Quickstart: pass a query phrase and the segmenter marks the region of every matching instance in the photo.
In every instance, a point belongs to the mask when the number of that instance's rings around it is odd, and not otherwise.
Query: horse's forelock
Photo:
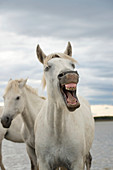
[[[44,63],[45,64],[47,64],[49,60],[53,59],[54,58],[62,58],[70,60],[75,63],[77,63],[77,61],[73,58],[63,53],[54,53],[49,55],[45,58]]]
[[[18,87],[18,84],[20,80],[10,80],[8,83],[8,84],[6,87],[4,96],[5,95],[11,90],[9,89],[14,89],[12,90],[17,91]]]
[[[42,85],[43,89],[44,89],[46,85],[45,74],[43,74],[42,81]]]

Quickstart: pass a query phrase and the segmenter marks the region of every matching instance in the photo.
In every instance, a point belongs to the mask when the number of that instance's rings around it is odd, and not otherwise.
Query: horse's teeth
[[[66,87],[66,91],[67,90],[73,91],[77,89],[74,87]]]

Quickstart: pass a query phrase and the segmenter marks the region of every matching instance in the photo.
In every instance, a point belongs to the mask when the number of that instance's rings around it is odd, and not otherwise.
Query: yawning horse
[[[37,55],[39,60],[44,66],[44,82],[47,86],[47,99],[39,113],[36,120],[35,125],[35,148],[37,157],[37,161],[39,165],[39,170],[54,170],[58,167],[64,167],[68,170],[84,170],[86,164],[87,166],[87,157],[89,154],[92,144],[94,136],[94,120],[92,116],[89,103],[85,99],[81,97],[77,97],[77,85],[79,80],[79,76],[77,72],[78,71],[74,71],[76,62],[71,56],[72,55],[72,51],[70,47],[70,43],[68,43],[68,47],[64,53],[57,53],[46,56],[38,44],[37,49]]]

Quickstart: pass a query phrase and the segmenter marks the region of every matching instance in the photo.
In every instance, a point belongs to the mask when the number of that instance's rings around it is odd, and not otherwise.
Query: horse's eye
[[[19,100],[20,98],[20,96],[18,96],[17,95],[16,100]]]
[[[44,69],[44,71],[47,71],[52,67],[48,65],[48,67],[47,65]]]
[[[75,65],[73,63],[71,64],[74,69],[75,67]]]

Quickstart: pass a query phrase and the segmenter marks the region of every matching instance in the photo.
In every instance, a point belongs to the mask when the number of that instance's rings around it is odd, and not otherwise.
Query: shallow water
[[[113,121],[107,121],[103,122],[96,122],[95,127],[95,138],[93,144],[91,153],[92,153],[93,158],[93,162],[91,170],[113,170]]]
[[[113,170],[113,121],[108,121],[104,122],[96,122],[95,138],[94,141],[91,152],[93,159],[92,166],[91,170]],[[29,159],[26,152],[25,145],[25,144],[14,143],[6,140],[4,140],[3,143],[3,158],[4,164],[7,170],[30,170],[30,164]]]

